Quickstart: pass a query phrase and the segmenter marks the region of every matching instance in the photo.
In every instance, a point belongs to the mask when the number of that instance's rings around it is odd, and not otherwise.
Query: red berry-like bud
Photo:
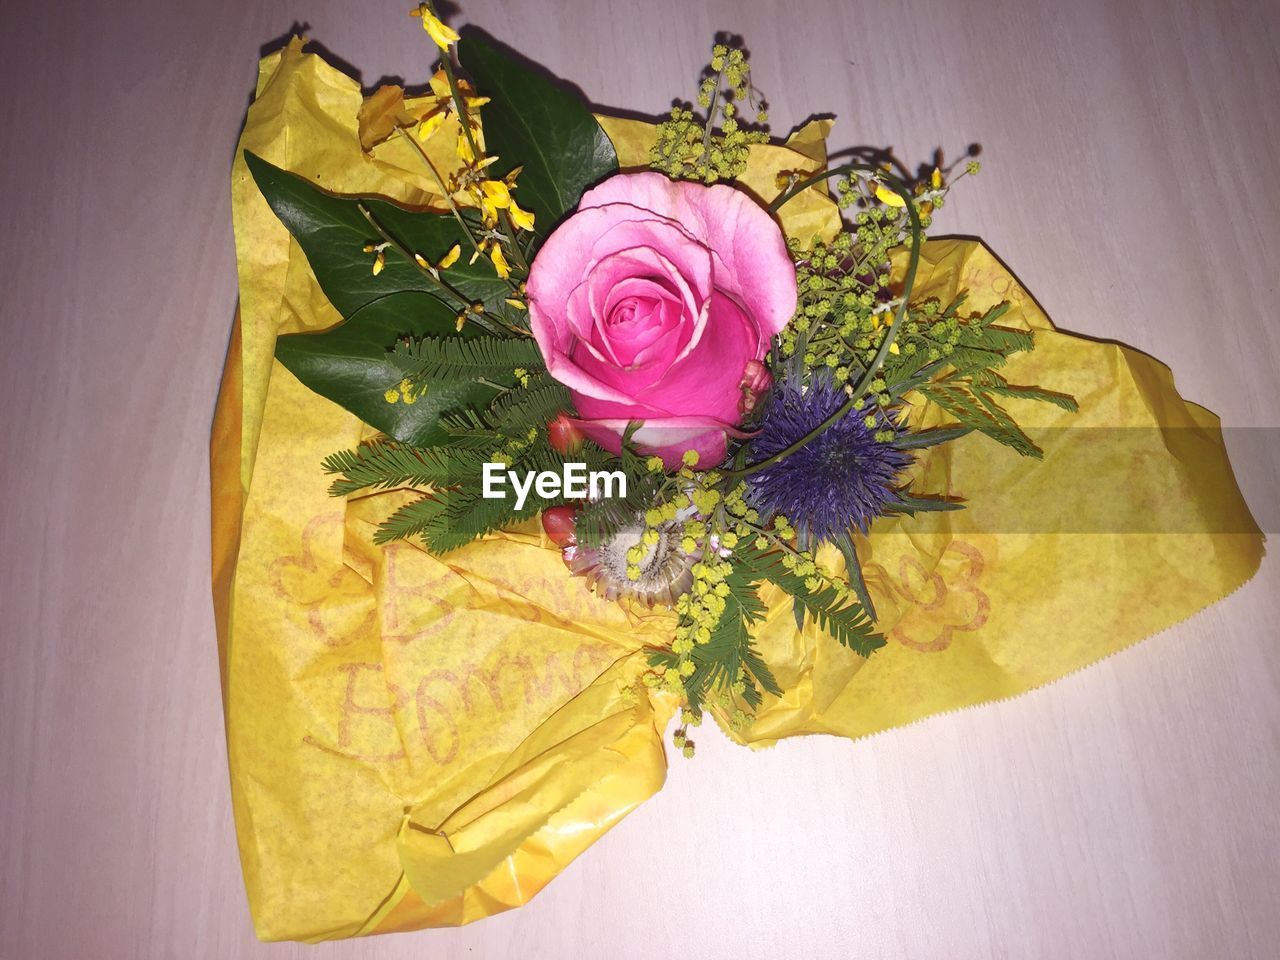
[[[575,520],[576,508],[569,506],[555,506],[543,511],[541,520],[544,531],[550,540],[558,546],[563,547],[571,545],[575,542]]]
[[[741,392],[741,396],[739,404],[739,412],[744,414],[749,413],[756,407],[761,397],[772,388],[773,378],[767,367],[761,362],[757,360],[751,360],[746,363],[742,378],[739,385]]]
[[[561,413],[553,420],[547,424],[549,444],[559,453],[567,455],[579,453],[583,446],[585,436],[576,424],[565,413]]]

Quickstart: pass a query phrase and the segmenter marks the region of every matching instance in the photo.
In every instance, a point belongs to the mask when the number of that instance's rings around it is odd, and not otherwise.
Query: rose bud
[[[549,539],[561,548],[572,545],[575,541],[575,520],[576,508],[571,506],[555,506],[543,511],[541,520],[544,531]]]
[[[564,413],[560,413],[556,418],[547,424],[548,440],[552,448],[558,452],[566,455],[578,453],[582,448],[585,437],[574,421]]]
[[[756,406],[760,398],[772,387],[773,379],[767,367],[760,360],[751,360],[746,363],[741,381],[739,385],[742,395],[739,404],[739,409],[743,414],[750,413]]]

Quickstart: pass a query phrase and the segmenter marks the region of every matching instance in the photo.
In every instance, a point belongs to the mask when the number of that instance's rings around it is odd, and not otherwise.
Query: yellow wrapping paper
[[[235,818],[249,902],[260,938],[318,940],[468,922],[523,904],[614,823],[663,785],[666,767],[662,734],[676,703],[637,684],[647,646],[669,641],[672,614],[599,600],[567,572],[535,521],[437,559],[409,542],[375,548],[370,534],[404,493],[330,499],[320,460],[369,434],[352,415],[309,391],[272,359],[276,334],[329,327],[340,319],[314,283],[305,258],[256,190],[237,150],[232,184],[241,298],[212,437],[213,573]],[[1045,404],[1011,403],[1011,411],[1046,448],[1045,462],[1024,459],[982,437],[967,437],[922,459],[918,489],[965,495],[972,510],[884,522],[858,546],[889,645],[865,662],[812,629],[797,633],[789,606],[775,595],[758,643],[785,692],[767,700],[752,726],[730,734],[751,745],[817,731],[857,737],[950,709],[1016,694],[1075,670],[1191,615],[1247,581],[1260,561],[1263,541],[1238,493],[1213,415],[1178,398],[1168,369],[1134,350],[1059,333],[1008,271],[980,243],[948,239],[927,244],[917,292],[946,299],[964,288],[975,310],[1009,300],[1005,323],[1038,330],[1036,350],[1010,364],[1009,379],[1070,393],[1082,406],[1073,417]],[[264,60],[240,146],[340,193],[377,193],[414,205],[433,200],[402,144],[388,142],[366,159],[356,137],[359,85],[295,43]],[[1188,521],[1183,532],[1008,532],[983,501],[1085,505],[1101,495],[1121,518],[1158,508]],[[828,123],[812,123],[784,146],[755,147],[744,184],[769,197],[778,169],[820,169]],[[813,191],[785,208],[785,227],[799,238],[831,232],[838,216],[831,202]],[[652,127],[636,121],[601,118],[625,166],[643,166]],[[1099,449],[1095,428],[1135,428],[1146,448]]]

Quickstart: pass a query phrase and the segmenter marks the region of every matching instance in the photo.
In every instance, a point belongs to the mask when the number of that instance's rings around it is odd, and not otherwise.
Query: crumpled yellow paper
[[[437,559],[411,543],[374,547],[373,528],[406,494],[394,492],[345,501],[329,498],[320,460],[369,434],[353,416],[305,388],[272,359],[277,333],[326,328],[340,319],[315,285],[305,258],[258,193],[237,150],[232,187],[241,297],[212,436],[213,574],[235,820],[249,901],[259,937],[311,941],[472,921],[522,904],[665,780],[663,731],[677,704],[638,685],[646,647],[670,640],[671,613],[599,600],[573,579],[535,521]],[[1011,411],[1046,448],[1045,462],[1026,460],[982,437],[966,437],[921,459],[919,490],[965,495],[972,510],[884,522],[859,547],[888,645],[865,662],[809,627],[797,633],[789,605],[775,595],[758,643],[783,688],[735,738],[756,745],[804,732],[860,736],[950,709],[1016,694],[1063,675],[1185,618],[1244,583],[1259,564],[1263,541],[1238,493],[1213,415],[1178,398],[1168,369],[1134,350],[1059,333],[1006,269],[978,242],[945,239],[927,244],[916,295],[948,298],[963,288],[974,310],[1009,300],[1005,323],[1037,330],[1037,350],[1010,363],[1009,378],[1072,394],[1082,406],[1074,417],[1046,405],[1010,401]],[[357,138],[360,86],[295,43],[264,60],[240,146],[339,193],[378,193],[409,204],[432,204],[432,194],[404,145],[392,140],[365,157]],[[1184,532],[1002,532],[1007,519],[983,503],[1056,503],[1084,509],[1099,496],[1122,518],[1153,510],[1189,521]],[[821,168],[828,122],[805,126],[787,146],[755,147],[744,184],[769,198],[777,171]],[[798,238],[830,233],[838,220],[834,206],[815,190],[785,207],[785,227]],[[653,128],[637,121],[601,118],[625,166],[643,166]],[[1100,444],[1105,428],[1134,428],[1146,448]],[[446,129],[429,146],[446,166],[454,134]]]

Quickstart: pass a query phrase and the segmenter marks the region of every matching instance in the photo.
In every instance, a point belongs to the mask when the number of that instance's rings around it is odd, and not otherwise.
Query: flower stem
[[[445,201],[464,233],[470,241],[475,250],[480,251],[479,244],[469,226],[465,221],[457,205],[436,168],[425,151],[408,130],[398,123],[396,129],[401,135],[414,149],[430,172]]]
[[[456,78],[450,53],[446,51],[440,60],[441,67],[444,71],[457,116],[464,136],[473,156],[473,162],[478,163],[484,157],[477,145],[472,132],[470,120],[466,105]]]
[[[771,212],[775,212],[784,204],[805,189],[828,178],[855,171],[872,171],[890,189],[904,200],[910,223],[910,247],[908,265],[905,273],[901,301],[879,349],[856,386],[851,391],[849,400],[825,420],[802,438],[770,457],[737,471],[725,471],[730,476],[745,477],[777,464],[802,448],[850,412],[878,373],[890,351],[902,322],[907,313],[908,304],[917,273],[923,236],[918,213],[910,193],[902,182],[867,164],[851,163],[817,174],[802,181],[786,191],[770,205]]]
[[[508,238],[507,246],[514,256],[518,267],[527,278],[529,271],[529,264],[516,239],[517,232],[508,210],[499,210],[500,216]],[[517,287],[513,283],[513,288]]]
[[[473,163],[478,164],[484,157],[474,137],[466,104],[459,85],[450,55],[446,53],[441,59],[441,67],[444,71],[457,116],[464,136],[473,157]],[[508,212],[502,210],[502,218],[511,240],[507,245],[513,254],[519,266],[527,276],[529,270],[529,264],[515,239],[517,234]]]
[[[358,208],[362,215],[379,236],[425,276],[458,302],[460,310],[468,310],[468,315],[474,318],[492,333],[499,333],[498,329],[492,325],[493,321],[522,336],[527,335],[526,332],[506,324],[499,318],[493,316],[487,312],[478,315],[469,313],[470,300],[455,287],[431,270],[423,267],[413,253],[382,226],[363,203],[358,203]]]

